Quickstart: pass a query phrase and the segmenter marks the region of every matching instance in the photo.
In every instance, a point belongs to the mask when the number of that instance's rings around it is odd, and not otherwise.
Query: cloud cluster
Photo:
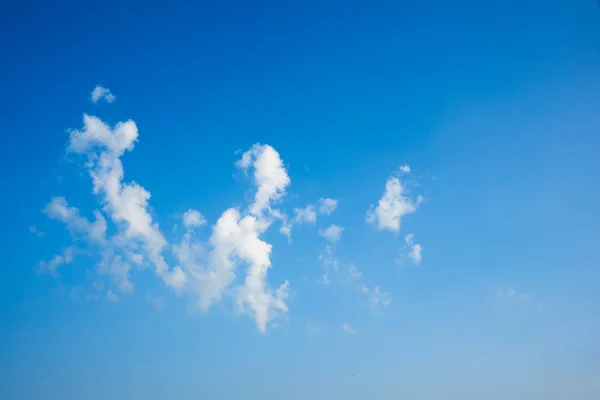
[[[414,213],[423,200],[422,196],[418,196],[414,199],[410,198],[406,185],[400,180],[400,176],[412,173],[409,165],[405,164],[399,168],[397,173],[389,177],[386,182],[384,192],[376,205],[371,205],[366,215],[366,222],[372,225],[379,230],[387,230],[397,233],[401,230],[403,217],[410,214]],[[413,243],[414,235],[410,233],[405,236],[405,246],[409,251],[409,257],[418,265],[422,258],[422,245]]]
[[[113,287],[123,294],[134,291],[134,283],[130,280],[131,271],[151,266],[159,278],[178,293],[187,293],[196,298],[196,303],[202,311],[229,298],[236,305],[236,309],[253,317],[259,330],[265,332],[269,321],[288,312],[286,301],[290,294],[290,286],[287,280],[273,290],[267,282],[268,271],[271,267],[272,246],[260,237],[270,227],[278,211],[272,207],[282,199],[290,182],[286,169],[277,151],[269,145],[256,144],[244,153],[236,165],[247,173],[252,172],[256,191],[253,201],[246,210],[231,208],[225,210],[214,225],[209,239],[204,241],[197,238],[194,229],[206,224],[206,219],[199,211],[191,209],[184,213],[182,218],[186,231],[180,243],[169,243],[149,211],[150,192],[134,181],[126,181],[122,157],[125,153],[133,150],[139,135],[136,123],[130,120],[110,126],[97,117],[83,114],[83,128],[71,130],[67,150],[69,154],[84,156],[86,169],[93,183],[93,193],[99,200],[101,208],[93,211],[93,222],[84,216],[63,197],[54,197],[42,210],[50,218],[64,223],[74,240],[96,251],[100,258],[95,267],[96,273],[108,277]],[[71,263],[73,251],[70,247],[66,252],[38,265],[40,271],[55,273],[60,265]],[[94,102],[103,97],[109,102],[115,99],[107,88],[96,87],[92,95]],[[296,221],[309,221],[312,217],[309,212],[297,212]],[[115,224],[116,233],[107,238],[107,218]],[[170,267],[164,256],[171,251],[178,264]],[[330,200],[319,205],[329,214],[335,207]],[[233,285],[237,275],[246,266],[243,283]],[[105,296],[111,302],[119,299],[111,288]]]
[[[330,216],[337,207],[337,200],[329,198],[321,198],[316,206],[311,204],[303,208],[294,208],[294,214],[293,218],[289,218],[286,214],[278,211],[273,214],[278,218],[281,219],[282,223],[280,230],[281,233],[288,237],[288,241],[291,242],[291,236],[292,228],[296,225],[300,225],[308,223],[311,224],[315,224],[319,215]]]
[[[165,236],[150,210],[151,192],[138,183],[126,178],[122,157],[133,150],[139,138],[138,125],[131,119],[111,126],[96,116],[84,114],[82,128],[70,130],[67,153],[80,159],[92,183],[92,192],[99,205],[87,216],[61,196],[51,198],[42,211],[48,218],[61,222],[70,233],[74,244],[50,260],[38,263],[39,272],[56,275],[61,266],[73,263],[74,255],[92,255],[95,259],[95,272],[110,285],[107,289],[102,281],[95,281],[86,298],[93,300],[102,298],[113,303],[136,289],[132,276],[139,270],[152,269],[157,277],[177,294],[189,297],[200,310],[207,311],[215,305],[230,302],[238,313],[250,316],[263,334],[274,320],[287,316],[291,288],[288,279],[273,287],[268,281],[273,246],[263,238],[274,223],[281,223],[279,230],[291,240],[292,228],[305,224],[315,225],[320,216],[330,216],[336,209],[339,201],[324,197],[304,207],[294,208],[290,214],[280,208],[291,182],[287,169],[279,153],[271,145],[256,143],[234,163],[253,182],[254,194],[246,208],[231,207],[224,210],[210,229],[198,229],[208,224],[206,217],[199,210],[189,209],[181,215],[181,223],[185,229],[173,241]],[[345,228],[334,224],[318,229],[318,233],[327,243],[319,258],[325,270],[320,282],[330,284],[330,275],[342,269],[359,292],[364,294],[372,309],[388,306],[392,297],[378,286],[368,287],[363,282],[363,274],[355,264],[342,263],[335,252]],[[410,173],[410,167],[404,165],[387,181],[384,194],[376,205],[372,205],[367,214],[367,221],[380,230],[400,231],[402,217],[415,211],[421,199],[411,200],[398,176]],[[93,102],[103,99],[110,103],[116,99],[110,90],[98,85],[90,95]],[[421,259],[421,245],[413,243],[413,234],[404,237],[412,258],[417,264]],[[346,323],[341,328],[354,335],[355,329]],[[314,333],[321,328],[311,325],[308,329]],[[34,226],[30,232],[41,235]],[[162,300],[154,306],[162,308]]]

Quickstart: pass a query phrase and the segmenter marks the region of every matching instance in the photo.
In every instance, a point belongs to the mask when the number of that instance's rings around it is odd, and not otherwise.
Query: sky
[[[0,398],[13,399],[321,399],[598,399],[600,395],[600,291],[600,156],[600,5],[592,0],[369,2],[115,2],[2,2],[0,21],[0,176],[2,184],[0,237]]]

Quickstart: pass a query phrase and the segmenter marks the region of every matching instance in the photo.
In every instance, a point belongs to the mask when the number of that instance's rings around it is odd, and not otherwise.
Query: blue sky
[[[168,5],[155,2],[63,2],[59,7],[41,2],[3,2],[0,20],[0,172],[3,184],[0,298],[0,398],[12,399],[220,399],[224,398],[305,399],[597,399],[600,394],[599,262],[600,146],[600,8],[595,1],[508,1],[500,2],[326,2],[230,2]]]

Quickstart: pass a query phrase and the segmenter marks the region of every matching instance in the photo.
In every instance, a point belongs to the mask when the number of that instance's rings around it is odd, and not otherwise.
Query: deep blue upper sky
[[[221,399],[226,398],[303,399],[569,399],[596,400],[600,394],[600,325],[596,316],[600,300],[600,211],[600,8],[595,0],[531,0],[490,2],[468,1],[382,2],[330,1],[214,2],[2,2],[0,16],[0,206],[0,399]],[[125,183],[135,182],[151,193],[148,209],[170,246],[182,242],[182,214],[189,209],[199,210],[208,220],[197,236],[206,243],[224,210],[237,206],[244,214],[254,197],[254,185],[234,163],[256,142],[272,146],[282,158],[291,182],[278,208],[288,213],[326,197],[338,200],[335,212],[294,228],[291,244],[278,231],[282,223],[275,221],[261,239],[273,245],[267,281],[274,289],[288,278],[292,293],[286,304],[290,310],[262,335],[252,317],[237,311],[232,297],[199,312],[188,289],[179,294],[157,277],[151,264],[130,274],[136,289],[122,294],[95,266],[101,256],[91,244],[78,242],[79,253],[72,263],[60,266],[57,276],[36,273],[40,262],[61,254],[73,243],[65,225],[41,212],[54,196],[63,196],[91,221],[94,209],[102,210],[109,225],[107,235],[119,232],[101,195],[94,195],[84,156],[68,153],[69,129],[82,129],[84,112],[112,125],[132,118],[139,127],[139,141],[122,158]],[[365,220],[370,205],[381,199],[387,179],[408,163],[412,173],[400,177],[414,199],[424,197],[416,212],[403,216],[399,232],[389,232]],[[319,233],[332,224],[345,228],[333,250],[347,270],[352,263],[361,271],[360,284],[341,275],[329,285],[318,284],[326,241]],[[421,263],[412,263],[404,238],[409,232],[423,248]],[[96,84],[111,89],[116,101],[89,101]],[[390,304],[368,305],[376,285],[392,299]],[[167,248],[163,255],[171,268],[181,261]],[[102,299],[93,300],[96,282],[103,282]],[[108,288],[120,297],[117,303],[103,298]],[[241,262],[237,278],[243,283],[246,267]]]

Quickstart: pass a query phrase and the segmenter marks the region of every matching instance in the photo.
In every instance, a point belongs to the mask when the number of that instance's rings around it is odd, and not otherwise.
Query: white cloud
[[[106,299],[110,302],[118,302],[119,299],[117,295],[115,294],[109,289],[107,292],[106,297]]]
[[[131,151],[138,137],[138,130],[134,121],[120,122],[112,129],[97,117],[84,115],[84,128],[80,130],[71,130],[68,151],[87,155],[88,160],[87,167],[93,182],[93,193],[102,196],[105,210],[116,224],[127,239],[140,241],[145,252],[145,256],[154,266],[157,274],[169,285],[179,290],[185,282],[185,275],[177,268],[170,270],[162,254],[163,250],[167,243],[159,229],[158,223],[154,223],[150,214],[147,209],[150,193],[137,183],[123,183],[124,171],[120,157],[127,151]]]
[[[329,198],[321,198],[319,201],[319,213],[325,215],[330,215],[337,207],[337,200]]]
[[[268,145],[254,144],[251,149],[245,152],[236,164],[246,172],[250,167],[254,167],[254,181],[257,188],[254,202],[250,207],[250,213],[254,215],[261,215],[264,210],[269,210],[272,203],[276,202],[282,198],[290,181],[290,179],[278,152],[272,147]]]
[[[343,331],[352,335],[356,335],[356,331],[349,323],[345,322],[341,325],[342,332]]]
[[[245,170],[254,167],[254,179],[257,190],[254,202],[247,214],[241,213],[239,209],[231,208],[224,212],[213,227],[212,234],[206,246],[199,242],[189,233],[184,236],[181,244],[174,246],[174,253],[189,280],[187,287],[198,296],[197,306],[206,312],[215,302],[220,303],[225,295],[233,295],[238,310],[252,315],[260,332],[265,332],[269,322],[287,313],[288,307],[285,301],[289,296],[289,282],[287,281],[274,290],[266,282],[268,271],[271,267],[271,258],[272,245],[259,238],[269,227],[272,221],[270,217],[263,215],[264,211],[277,215],[278,211],[271,208],[271,203],[282,198],[289,179],[277,152],[269,146],[255,145],[252,149],[245,153],[237,164]],[[242,264],[247,265],[246,275],[243,284],[233,286],[237,271]]]
[[[39,237],[43,237],[44,236],[44,232],[39,231],[36,227],[37,226],[30,226],[29,229],[29,231]]]
[[[403,216],[415,212],[418,204],[414,202],[406,196],[406,191],[401,181],[397,177],[393,176],[388,178],[383,195],[376,206],[372,204],[367,214],[366,222],[374,225],[377,229],[382,230],[386,229],[397,233],[401,227],[401,220]]]
[[[407,174],[411,172],[411,169],[409,165],[405,164],[399,168],[400,173],[405,174]]]
[[[52,275],[56,275],[58,267],[65,264],[69,264],[73,262],[74,247],[71,246],[66,248],[63,253],[59,255],[55,255],[51,260],[47,261],[43,261],[38,264],[38,273],[47,273]]]
[[[190,209],[183,214],[183,223],[186,228],[190,228],[197,227],[205,225],[207,221],[203,215],[197,210]]]
[[[108,250],[103,254],[101,262],[97,264],[96,269],[99,274],[107,275],[123,294],[125,293],[133,291],[134,285],[129,278],[129,274],[132,266],[119,255],[115,255],[112,250]]]
[[[295,208],[294,211],[295,214],[294,221],[296,224],[309,223],[315,223],[317,219],[317,214],[312,205],[309,205],[303,209]]]
[[[334,243],[340,240],[341,236],[341,234],[344,228],[333,224],[327,228],[323,230],[319,229],[319,235],[323,237],[327,240],[333,243]]]
[[[413,242],[414,237],[415,236],[411,233],[407,234],[404,239],[405,243],[409,250],[408,256],[414,261],[414,263],[418,265],[421,262],[422,258],[422,246]]]
[[[112,103],[116,98],[111,92],[110,89],[100,86],[102,85],[97,85],[94,89],[91,94],[91,98],[92,102],[96,103],[97,102],[101,99],[105,99],[108,103]]]
[[[314,224],[317,220],[318,214],[325,215],[329,215],[337,208],[337,200],[326,198],[321,198],[318,203],[319,203],[318,208],[313,205],[308,205],[304,208],[294,208],[294,217],[289,221],[286,214],[278,210],[271,210],[271,215],[276,218],[282,221],[280,232],[288,237],[288,241],[291,242],[291,233],[294,226],[306,223]]]
[[[46,205],[43,211],[48,217],[57,220],[66,224],[70,232],[74,235],[82,235],[92,241],[103,243],[105,240],[105,235],[107,227],[106,220],[98,210],[94,210],[95,221],[91,222],[86,218],[79,215],[79,209],[75,207],[70,207],[67,201],[64,197],[53,197],[50,203]]]

